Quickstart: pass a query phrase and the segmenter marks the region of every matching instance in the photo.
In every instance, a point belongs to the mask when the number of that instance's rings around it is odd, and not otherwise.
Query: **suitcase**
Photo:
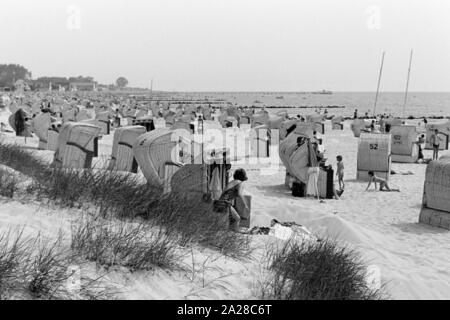
[[[334,170],[331,168],[321,168],[320,172],[319,173],[318,185],[319,195],[321,198],[330,199],[334,198],[334,189],[333,191],[334,183]]]

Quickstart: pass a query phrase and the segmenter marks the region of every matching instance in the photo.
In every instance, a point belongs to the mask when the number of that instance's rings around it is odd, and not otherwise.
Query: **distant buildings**
[[[41,77],[30,81],[31,85],[34,90],[39,90],[44,91],[51,90],[80,91],[93,91],[97,90],[98,83],[91,77],[84,77],[80,76],[78,77],[72,77],[68,78],[62,77]]]
[[[34,90],[47,91],[50,89],[53,90],[58,90],[61,88],[65,88],[63,89],[68,90],[70,86],[70,82],[67,78],[61,77],[41,77],[31,81],[31,85]]]
[[[74,82],[70,82],[69,90],[72,91],[93,91],[97,90],[96,85],[97,87],[97,83],[93,81],[72,81]]]

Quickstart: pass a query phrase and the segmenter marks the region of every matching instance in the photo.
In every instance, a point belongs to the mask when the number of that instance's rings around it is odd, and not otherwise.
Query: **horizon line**
[[[256,90],[156,90],[154,89],[151,91],[156,92],[181,93],[298,93],[302,93],[307,94],[311,93],[318,94],[322,94],[326,95],[328,93],[322,93],[322,91],[290,91]],[[353,91],[343,90],[336,91],[326,90],[332,94],[337,93],[376,93],[376,91],[356,90]],[[422,91],[416,90],[418,91],[408,91],[408,94],[413,93],[450,93],[450,91]],[[132,90],[132,89],[151,90],[150,88],[132,87],[128,87],[124,88],[125,92],[127,89]],[[405,93],[405,91],[383,91],[379,94],[386,93]]]

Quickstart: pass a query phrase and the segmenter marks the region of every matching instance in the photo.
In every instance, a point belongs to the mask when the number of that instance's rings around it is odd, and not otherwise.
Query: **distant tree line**
[[[20,65],[14,64],[0,64],[0,87],[8,87],[13,88],[16,81],[21,80],[27,81],[31,80],[32,75],[30,71],[24,67]]]

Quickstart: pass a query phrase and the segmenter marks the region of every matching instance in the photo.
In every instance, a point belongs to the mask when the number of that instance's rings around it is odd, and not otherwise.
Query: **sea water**
[[[195,93],[197,97],[205,97],[210,100],[218,99],[222,99],[233,104],[248,106],[277,108],[288,109],[289,114],[299,114],[301,115],[314,113],[316,107],[321,107],[335,106],[328,110],[329,114],[348,116],[353,116],[354,109],[358,109],[358,114],[362,117],[367,111],[371,116],[374,110],[375,92],[337,92],[329,94],[283,92],[272,92],[268,93],[260,92],[219,92],[217,93]],[[409,92],[406,106],[403,111],[405,93],[397,92],[380,92],[378,98],[375,114],[390,114],[394,116],[405,117],[412,116],[416,117],[443,116],[445,117],[450,116],[450,92],[441,93],[423,92]]]

